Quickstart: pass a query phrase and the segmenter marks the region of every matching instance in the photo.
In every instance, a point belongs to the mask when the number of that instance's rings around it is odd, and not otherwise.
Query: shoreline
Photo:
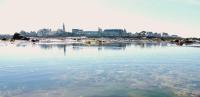
[[[165,38],[167,39],[155,38],[145,38],[141,39],[137,38],[95,38],[79,37],[58,37],[54,38],[50,37],[46,38],[32,37],[31,36],[28,40],[16,39],[12,39],[0,40],[0,42],[7,42],[14,43],[19,41],[22,42],[29,42],[35,44],[37,43],[42,44],[54,44],[58,43],[65,44],[78,44],[95,45],[102,45],[116,43],[129,43],[142,42],[161,43],[159,42],[175,44],[180,46],[194,44],[200,44],[200,40],[194,39],[182,39],[184,38],[178,39],[171,39]]]
[[[36,42],[22,40],[8,41],[10,40],[4,41],[0,40],[0,46],[5,46],[14,45],[18,46],[33,45],[46,45],[57,46],[61,45],[65,46],[69,45],[76,46],[89,46],[94,47],[92,46],[99,47],[107,47],[107,46],[111,47],[120,46],[137,45],[143,47],[161,46],[163,46],[174,47],[189,47],[200,48],[200,43],[188,43],[181,45],[175,42],[167,41],[162,41],[144,40],[138,40],[120,39],[101,38],[91,38],[77,39],[65,38],[67,39],[59,38],[61,39],[55,38],[40,38],[40,40]]]

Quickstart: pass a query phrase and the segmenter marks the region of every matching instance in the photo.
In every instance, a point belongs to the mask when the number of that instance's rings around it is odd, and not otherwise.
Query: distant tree
[[[16,33],[15,32],[12,39],[22,39],[24,37],[20,35],[22,34]]]
[[[17,40],[25,40],[29,41],[31,39],[26,37],[25,37],[18,33],[16,33],[14,34],[12,39]]]
[[[143,36],[145,36],[147,32],[146,31],[142,31],[139,33]]]

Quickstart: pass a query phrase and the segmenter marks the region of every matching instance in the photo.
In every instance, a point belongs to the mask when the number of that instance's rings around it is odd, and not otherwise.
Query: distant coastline
[[[12,37],[8,38],[2,38],[1,41],[15,43],[17,41],[21,41],[30,42],[34,44],[38,43],[53,44],[59,43],[64,44],[76,44],[91,45],[95,45],[97,46],[110,44],[117,43],[126,43],[143,42],[164,42],[178,45],[180,46],[185,45],[196,44],[200,44],[200,39],[196,38],[179,38],[181,37],[173,38],[166,37],[164,38],[156,38],[140,37],[98,37],[86,37],[82,36],[74,37],[27,37],[22,35],[18,33],[15,33]]]
[[[40,41],[49,40],[55,40],[72,42],[81,42],[79,41],[89,44],[96,44],[101,45],[106,43],[121,42],[130,42],[139,40],[142,41],[166,42],[170,42],[178,45],[191,44],[196,43],[200,43],[200,38],[183,38],[177,35],[171,35],[165,32],[160,33],[156,32],[147,31],[135,32],[136,33],[129,32],[128,33],[126,29],[104,29],[104,30],[100,28],[99,27],[97,31],[86,31],[82,29],[72,29],[72,31],[70,32],[65,31],[65,24],[63,24],[62,29],[58,29],[57,31],[53,31],[50,29],[41,29],[36,32],[37,31],[33,31],[27,32],[22,30],[22,31],[14,33],[14,35],[10,35],[4,34],[0,35],[0,39],[3,41],[9,41],[13,42],[16,40],[20,40],[29,41],[35,43]]]

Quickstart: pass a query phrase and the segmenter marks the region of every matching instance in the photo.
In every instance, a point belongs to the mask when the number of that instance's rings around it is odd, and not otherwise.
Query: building
[[[12,38],[12,35],[6,34],[0,34],[0,39],[5,39],[6,38],[7,39]]]
[[[83,32],[83,30],[81,29],[72,29],[72,33]]]
[[[84,31],[83,34],[84,32],[84,36],[89,37],[101,37],[102,35],[102,33],[98,31]]]
[[[51,29],[41,29],[37,31],[37,36],[41,37],[45,37],[51,35],[52,32]]]
[[[55,34],[55,36],[65,36],[65,35],[66,31],[65,33],[64,29],[58,29]]]
[[[84,34],[82,29],[72,29],[72,35],[75,36],[82,36]]]
[[[31,31],[29,34],[29,36],[34,37],[38,36],[36,35],[38,34],[34,31]]]
[[[154,37],[156,38],[160,38],[161,36],[161,34],[159,33],[154,33]]]
[[[154,38],[154,33],[152,32],[146,32],[145,35],[147,38]]]
[[[178,38],[180,36],[176,35],[171,35],[172,38]]]
[[[164,32],[162,34],[163,39],[164,38],[170,37],[169,36],[169,34]]]
[[[102,28],[99,27],[98,30],[98,32],[102,33],[103,32]]]
[[[126,34],[127,34],[125,29],[105,29],[102,34],[103,34],[104,37],[119,37],[126,36]]]
[[[63,22],[63,30],[62,28],[63,32],[66,32],[65,28],[65,24]]]

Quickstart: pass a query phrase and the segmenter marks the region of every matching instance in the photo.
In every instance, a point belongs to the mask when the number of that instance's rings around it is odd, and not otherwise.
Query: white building
[[[163,37],[165,38],[170,36],[169,35],[168,33],[164,33],[163,31],[162,36]]]

